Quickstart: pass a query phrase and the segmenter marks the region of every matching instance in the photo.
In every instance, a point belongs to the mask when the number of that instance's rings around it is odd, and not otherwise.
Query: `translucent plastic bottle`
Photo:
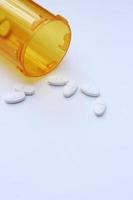
[[[31,0],[0,0],[0,53],[4,53],[6,55],[14,61],[16,65],[25,75],[30,76],[41,76],[48,73],[56,67],[61,61],[65,55],[68,49],[70,43],[71,37],[71,31],[69,26],[67,20],[59,15],[56,16],[51,13],[45,9],[41,7]]]

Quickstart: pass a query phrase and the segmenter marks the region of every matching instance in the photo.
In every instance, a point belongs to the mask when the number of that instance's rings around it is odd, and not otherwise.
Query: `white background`
[[[46,76],[40,80],[26,78],[16,70],[14,65],[4,61],[1,55],[0,60],[0,93],[1,97],[0,108],[0,199],[3,200],[102,200],[133,200],[133,1],[131,0],[64,0],[60,1],[56,0],[38,0],[38,2],[54,13],[64,15],[69,21],[72,27],[73,37],[70,50],[59,68],[51,73],[64,75],[70,79],[74,79],[80,84],[87,82],[90,78],[94,80],[100,89],[102,94],[108,105],[108,110],[104,117],[99,119],[94,116],[93,111],[93,106],[96,100],[84,96],[79,92],[71,99],[64,99],[62,95],[62,88],[52,88],[46,84]],[[2,98],[5,93],[12,88],[16,82],[33,82],[36,86],[36,96],[28,98],[21,104],[11,106],[4,103]]]

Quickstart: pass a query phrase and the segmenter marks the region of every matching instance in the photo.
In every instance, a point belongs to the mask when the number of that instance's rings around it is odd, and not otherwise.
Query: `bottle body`
[[[48,73],[56,67],[61,61],[65,55],[68,49],[70,43],[71,37],[71,31],[67,21],[62,17],[58,15],[56,16],[51,13],[30,0],[1,0],[0,3],[0,51],[9,57],[14,61],[16,65],[25,75],[30,76],[40,76],[44,75]]]

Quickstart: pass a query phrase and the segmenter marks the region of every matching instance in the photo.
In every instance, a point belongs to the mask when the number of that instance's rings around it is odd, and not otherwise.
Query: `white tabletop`
[[[73,37],[69,52],[58,69],[51,74],[59,74],[75,80],[80,84],[87,82],[91,79],[95,81],[108,105],[108,109],[106,115],[102,118],[96,118],[93,113],[93,106],[96,100],[83,96],[79,91],[75,96],[70,99],[64,99],[62,95],[62,88],[54,88],[47,85],[46,76],[38,80],[25,78],[9,61],[5,62],[1,55],[0,62],[0,93],[1,97],[0,108],[0,199],[3,200],[72,200],[133,200],[133,85],[133,1],[129,0],[83,0],[64,1],[52,0],[46,1],[42,0],[36,1],[43,5],[48,9],[55,13],[64,15],[69,21],[72,27]],[[6,105],[3,101],[3,95],[9,90],[11,90],[16,82],[32,82],[36,87],[36,95],[33,97],[28,97],[25,102],[17,105]]]

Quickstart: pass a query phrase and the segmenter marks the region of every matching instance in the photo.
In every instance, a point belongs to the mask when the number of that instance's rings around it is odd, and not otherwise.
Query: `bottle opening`
[[[44,75],[48,73],[58,66],[61,61],[65,55],[69,47],[71,39],[71,31],[69,25],[63,21],[59,20],[52,20],[54,21],[50,21],[47,23],[41,24],[37,29],[33,35],[30,41],[25,49],[25,51],[23,55],[23,59],[24,73],[29,76],[40,76]]]

